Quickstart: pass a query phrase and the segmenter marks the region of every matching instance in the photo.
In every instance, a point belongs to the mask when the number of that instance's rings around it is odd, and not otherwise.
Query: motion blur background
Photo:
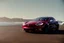
[[[18,18],[31,19],[42,16],[50,16],[54,17],[58,20],[64,21],[64,0],[0,0],[0,17],[4,17],[13,18]]]

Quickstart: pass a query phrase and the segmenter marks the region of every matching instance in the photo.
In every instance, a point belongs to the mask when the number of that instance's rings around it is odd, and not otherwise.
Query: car
[[[33,19],[34,20],[24,22],[22,26],[22,27],[25,32],[30,32],[28,33],[35,32],[46,32],[53,31],[57,31],[59,29],[59,25],[58,21],[55,21],[57,20],[53,17],[40,17]]]

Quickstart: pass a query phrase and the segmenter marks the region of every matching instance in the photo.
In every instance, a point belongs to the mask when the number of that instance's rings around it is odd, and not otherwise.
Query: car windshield
[[[56,20],[52,17],[41,17],[37,18],[34,20],[39,21],[42,20],[40,21],[45,20],[43,21],[52,20]]]

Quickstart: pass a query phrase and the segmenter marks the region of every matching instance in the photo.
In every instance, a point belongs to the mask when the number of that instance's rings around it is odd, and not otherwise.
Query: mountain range
[[[0,22],[19,22],[30,21],[32,19],[28,19],[18,18],[10,18],[4,17],[0,17]]]

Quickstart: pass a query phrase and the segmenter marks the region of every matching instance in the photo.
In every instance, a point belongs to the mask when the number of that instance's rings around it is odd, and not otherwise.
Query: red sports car
[[[59,28],[59,23],[52,17],[39,17],[31,21],[26,21],[28,22],[23,23],[22,27],[25,31],[26,32],[38,32],[43,31],[41,32],[45,31],[43,32],[53,31],[57,31]]]

